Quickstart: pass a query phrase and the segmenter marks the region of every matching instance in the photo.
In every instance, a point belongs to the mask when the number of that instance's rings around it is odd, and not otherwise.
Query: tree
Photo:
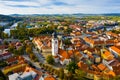
[[[60,67],[59,74],[60,79],[63,79],[64,77],[64,70],[65,69],[61,68]]]
[[[66,45],[68,45],[72,44],[70,40],[71,39],[66,39],[62,42]]]
[[[0,26],[0,31],[4,31],[4,27]]]
[[[31,47],[27,47],[26,50],[27,55],[28,54],[32,53],[32,51]]]
[[[6,38],[8,38],[8,34],[7,33],[3,33],[3,37]]]
[[[24,54],[24,50],[23,46],[20,46],[18,49],[18,54],[20,55]]]
[[[47,63],[50,64],[54,64],[54,59],[52,55],[48,55],[46,59]]]
[[[7,63],[4,61],[0,61],[0,68],[7,66]]]
[[[73,77],[73,76],[72,72],[68,72],[67,76],[68,78],[68,80],[74,80]]]
[[[30,57],[32,60],[36,58],[34,54],[32,53],[28,54],[30,55]]]
[[[73,29],[69,28],[65,30],[64,29],[64,33],[70,34],[72,31],[72,30]]]
[[[8,51],[9,50],[12,54],[14,51],[15,47],[13,45],[9,45]]]
[[[68,80],[67,77],[66,73],[65,75],[64,73],[64,79],[62,80]]]
[[[14,49],[13,52],[15,55],[19,55],[18,52],[18,50]]]
[[[109,79],[111,80],[120,80],[120,75],[118,75],[112,78]]]
[[[104,31],[107,31],[106,26],[104,27]]]
[[[4,45],[8,45],[9,43],[6,41],[3,42]]]
[[[4,27],[0,26],[0,38],[3,38],[3,35]]]
[[[76,63],[74,62],[70,62],[66,67],[67,70],[72,73],[75,73],[75,69],[79,68],[78,67]]]
[[[7,78],[0,69],[0,80],[7,80]]]
[[[72,44],[70,40],[71,39],[66,38],[68,39],[66,39],[62,42],[65,44],[65,48],[66,50],[69,46],[70,45]]]
[[[86,74],[83,70],[77,69],[75,71],[75,77],[76,75],[77,79],[84,80],[84,78],[86,75]]]

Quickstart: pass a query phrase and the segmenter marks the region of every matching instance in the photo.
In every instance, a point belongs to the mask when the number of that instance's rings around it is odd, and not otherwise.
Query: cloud
[[[61,13],[59,14],[68,13],[120,13],[119,8],[120,10],[120,0],[98,0],[100,1],[96,0],[0,0],[0,14],[15,14],[13,13],[20,14],[34,14],[32,13],[37,14],[52,14]]]
[[[28,7],[38,8],[40,6],[35,6],[23,5],[6,5],[10,7],[14,7],[25,8],[30,8]]]
[[[54,0],[53,5],[60,6],[65,6],[70,5],[68,3],[57,1],[55,1]]]
[[[10,1],[19,2],[23,2],[30,1],[32,0],[0,0],[3,1]]]

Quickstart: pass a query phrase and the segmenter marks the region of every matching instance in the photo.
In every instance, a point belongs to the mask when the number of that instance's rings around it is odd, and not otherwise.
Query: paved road
[[[40,61],[38,62],[45,63],[45,58],[43,58],[42,54],[41,54],[36,50],[38,49],[33,48],[33,52],[38,59]]]
[[[33,66],[38,70],[42,72],[43,73],[49,72],[45,70],[40,67],[39,62],[34,62],[27,56],[29,55],[24,55],[22,56],[26,59],[25,60],[29,61],[27,62],[32,64],[32,66]],[[58,80],[58,76],[56,75],[51,75],[53,76],[57,79],[55,80]]]
[[[40,64],[36,62],[34,62],[28,57],[28,55],[23,55],[23,56],[25,59],[26,60],[34,66],[36,67],[34,68],[42,68],[38,65]]]

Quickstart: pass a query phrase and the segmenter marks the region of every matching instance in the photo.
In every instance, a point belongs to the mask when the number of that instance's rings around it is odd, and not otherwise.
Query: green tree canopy
[[[70,40],[70,38],[69,40],[68,38],[63,41],[63,42],[65,45],[69,45],[72,44]]]
[[[50,64],[54,64],[54,59],[52,55],[48,55],[46,59],[47,63]]]
[[[27,47],[26,49],[26,53],[28,53],[28,54],[32,53],[32,51],[31,47]]]
[[[74,62],[70,62],[66,67],[67,70],[72,73],[75,73],[75,69],[79,68],[78,67],[76,63]]]
[[[84,78],[86,75],[85,71],[78,69],[75,70],[75,76],[78,78],[76,79],[85,80]]]
[[[60,79],[63,79],[64,77],[64,70],[65,69],[61,68],[60,67],[59,72]]]
[[[18,54],[20,55],[24,54],[24,47],[22,46],[21,45],[18,49]]]

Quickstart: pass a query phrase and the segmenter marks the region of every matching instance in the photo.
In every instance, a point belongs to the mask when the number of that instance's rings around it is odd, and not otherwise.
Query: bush
[[[53,69],[52,67],[50,70],[50,71],[52,74],[54,70]]]
[[[44,69],[45,67],[46,71],[48,68],[49,67],[45,65]]]
[[[39,62],[38,58],[37,57],[33,60],[36,62]]]
[[[7,78],[0,69],[0,80],[6,80]]]
[[[54,59],[52,55],[48,55],[46,60],[48,64],[54,64]]]
[[[0,67],[4,67],[7,66],[7,63],[2,61],[0,63]]]
[[[43,63],[38,64],[41,66],[42,64]]]
[[[63,79],[64,77],[64,70],[65,69],[61,68],[60,67],[59,74],[60,79]]]
[[[74,62],[70,62],[66,67],[67,70],[72,73],[75,73],[75,71],[78,67],[76,63]]]
[[[64,74],[64,79],[62,80],[67,80],[67,76],[68,75]]]

